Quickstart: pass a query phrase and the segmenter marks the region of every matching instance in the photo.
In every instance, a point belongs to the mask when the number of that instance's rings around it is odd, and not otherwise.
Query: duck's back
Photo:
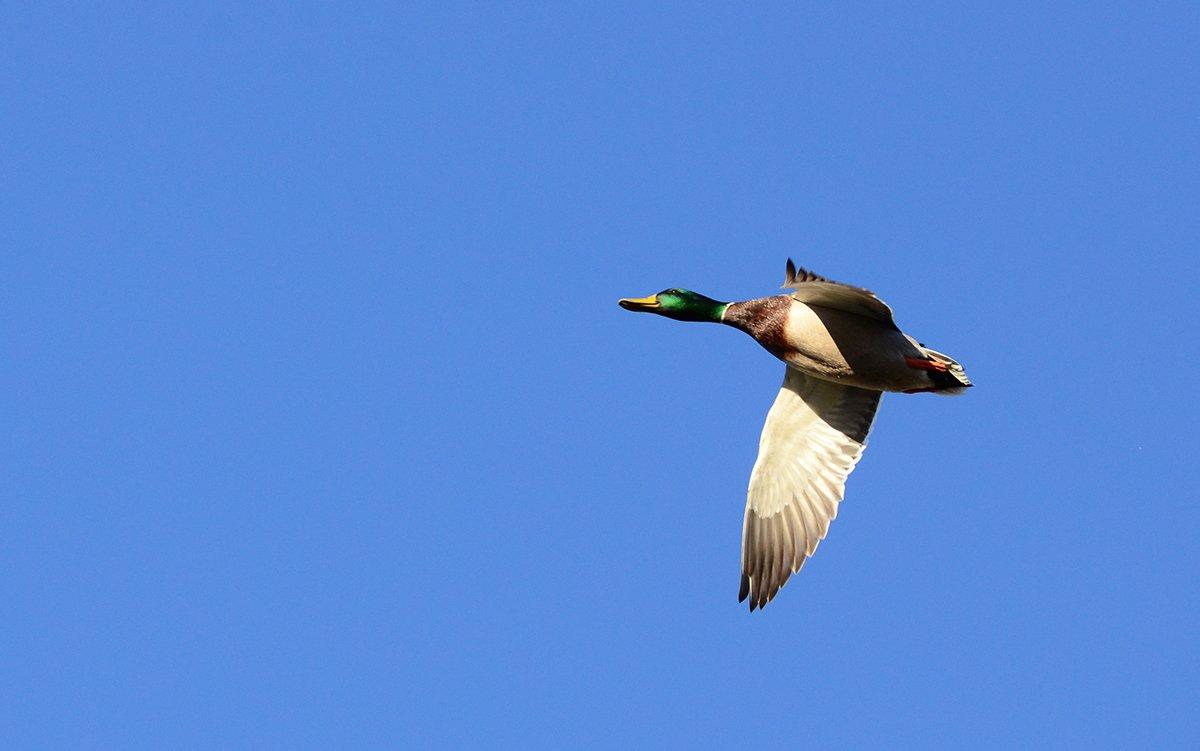
[[[928,374],[907,366],[905,358],[924,358],[924,353],[908,337],[894,327],[877,319],[841,310],[800,302],[788,294],[729,304],[724,322],[746,331],[777,358],[807,374],[847,385],[883,391],[902,391],[929,387]]]

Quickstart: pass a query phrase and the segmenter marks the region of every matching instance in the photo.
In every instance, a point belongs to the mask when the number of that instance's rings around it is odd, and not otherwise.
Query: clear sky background
[[[1200,13],[1195,4],[926,4],[839,9],[631,4],[231,4],[37,5],[0,14],[3,199],[0,203],[3,447],[0,743],[7,748],[728,747],[1195,748],[1200,742],[1196,363]],[[740,332],[625,313],[615,300],[680,285],[726,300],[775,294],[787,255],[821,274],[877,290],[910,333],[960,359],[978,386],[961,399],[888,395],[828,540],[763,613],[736,603],[742,504],[762,422],[784,368]]]

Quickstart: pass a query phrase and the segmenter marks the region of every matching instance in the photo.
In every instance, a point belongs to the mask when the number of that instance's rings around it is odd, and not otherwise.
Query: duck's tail
[[[933,393],[949,396],[961,395],[969,388],[973,386],[961,364],[949,356],[920,345],[929,358],[946,366],[946,370],[929,370],[928,374],[934,385]]]

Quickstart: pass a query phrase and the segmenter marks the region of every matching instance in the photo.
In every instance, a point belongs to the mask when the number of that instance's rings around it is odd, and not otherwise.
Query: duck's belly
[[[785,362],[807,374],[844,384],[882,391],[901,391],[929,387],[931,382],[925,371],[912,368],[906,364],[905,357],[923,358],[924,354],[902,333],[877,320],[838,310],[793,301],[787,318],[783,348],[774,354]]]

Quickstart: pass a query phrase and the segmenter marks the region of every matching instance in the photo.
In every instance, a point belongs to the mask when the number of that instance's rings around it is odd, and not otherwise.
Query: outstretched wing
[[[843,497],[845,480],[860,458],[881,397],[881,392],[843,386],[808,376],[788,366],[783,385],[767,417],[761,437],[759,453],[750,478],[742,541],[742,569],[739,602],[749,597],[751,611],[770,602],[792,573],[797,572],[823,539]]]
[[[880,320],[898,331],[890,307],[869,290],[829,280],[803,268],[796,268],[790,257],[787,261],[785,281],[782,287],[794,289],[793,297],[804,303],[836,309]]]

